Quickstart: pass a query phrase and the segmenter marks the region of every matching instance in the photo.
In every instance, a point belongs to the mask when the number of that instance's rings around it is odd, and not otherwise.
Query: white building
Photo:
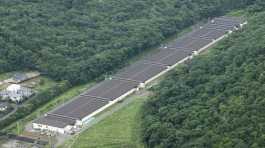
[[[32,123],[33,128],[36,129],[43,131],[48,131],[56,133],[64,134],[67,133],[71,133],[73,128],[76,128],[76,121],[68,118],[55,116],[53,115],[45,115],[45,116],[40,118],[36,120]]]
[[[19,85],[15,84],[12,84],[8,86],[5,91],[0,92],[0,97],[1,95],[3,99],[9,99],[14,102],[17,102],[18,103],[23,101],[24,99],[29,97],[33,95],[33,91],[31,89],[23,87]]]

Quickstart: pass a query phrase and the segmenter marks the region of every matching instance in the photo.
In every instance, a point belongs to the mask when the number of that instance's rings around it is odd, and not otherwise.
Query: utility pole
[[[51,135],[48,136],[49,138],[48,137],[49,141],[49,146],[50,148],[54,148],[54,146],[52,142],[52,136]]]

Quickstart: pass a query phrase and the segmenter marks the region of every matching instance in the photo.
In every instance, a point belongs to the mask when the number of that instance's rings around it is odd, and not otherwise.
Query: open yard
[[[65,143],[61,148],[118,148],[140,148],[144,147],[140,140],[140,127],[139,123],[140,119],[140,110],[146,99],[146,97],[138,97],[137,95],[129,105],[107,117],[95,125]]]
[[[44,76],[40,76],[20,83],[18,84],[24,87],[29,88],[36,92],[37,93],[50,89],[55,85],[58,83]],[[17,108],[24,105],[28,101],[34,97],[30,97],[22,102],[21,104],[17,104],[13,102],[9,102],[1,100],[0,103],[2,102],[6,103],[10,106],[13,108],[7,112],[3,114],[0,113],[0,121],[3,120],[9,116],[16,112]],[[9,79],[17,72],[12,72],[8,73],[2,74],[0,76],[0,81]],[[11,83],[5,83],[7,82],[1,84],[0,87],[0,91],[2,91],[6,89],[7,87],[11,85]],[[5,129],[15,129],[13,128],[17,126],[17,123],[13,123],[15,124],[12,124],[8,127]],[[21,120],[22,122],[20,123],[25,123]]]

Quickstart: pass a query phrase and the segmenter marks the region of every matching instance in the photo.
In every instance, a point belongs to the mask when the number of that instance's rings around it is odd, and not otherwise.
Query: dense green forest
[[[232,9],[244,7],[255,2],[256,0],[0,0],[0,73],[15,70],[32,69],[37,70],[51,77],[55,80],[67,80],[74,84],[85,82],[93,79],[122,65],[126,60],[151,47],[158,45],[167,37],[179,32],[184,28],[193,24],[199,20],[210,17],[221,15]]]
[[[148,147],[175,148],[259,148],[265,148],[265,24],[265,12],[261,12],[265,5],[261,2],[248,8],[250,21],[246,28],[231,36],[212,49],[206,54],[197,57],[193,60],[183,65],[170,74],[161,84],[154,89],[155,93],[154,97],[145,106],[143,116],[143,139]]]

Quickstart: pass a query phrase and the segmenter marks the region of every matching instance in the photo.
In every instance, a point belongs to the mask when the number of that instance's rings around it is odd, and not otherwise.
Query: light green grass
[[[41,115],[42,115],[47,112],[53,109],[59,105],[64,103],[71,99],[72,99],[76,96],[77,96],[82,92],[86,90],[86,89],[92,85],[92,83],[89,84],[77,86],[62,94],[38,109],[36,110],[32,113],[26,117],[18,121],[19,123],[19,127],[23,129],[20,130],[23,131],[25,126],[31,121],[35,119]],[[9,131],[10,131],[14,133],[17,133],[18,129],[17,127],[17,123],[14,123],[12,124],[5,129]]]
[[[229,12],[231,13],[229,13],[225,15],[230,16],[239,17],[246,16],[247,12],[246,10],[241,9],[239,10]]]
[[[127,106],[109,116],[90,128],[68,141],[62,146],[59,148],[142,148],[144,147],[140,140],[140,110],[146,99],[147,98],[141,97],[137,97]]]
[[[46,77],[40,76],[40,77],[27,81],[24,83],[36,82],[37,84],[35,88],[33,89],[39,92],[49,89],[53,86],[56,85],[56,82],[52,80],[51,79]],[[42,81],[41,82],[41,83],[38,82]]]
[[[2,73],[4,74],[0,74],[0,81],[2,81],[9,78],[10,77],[10,73]]]

